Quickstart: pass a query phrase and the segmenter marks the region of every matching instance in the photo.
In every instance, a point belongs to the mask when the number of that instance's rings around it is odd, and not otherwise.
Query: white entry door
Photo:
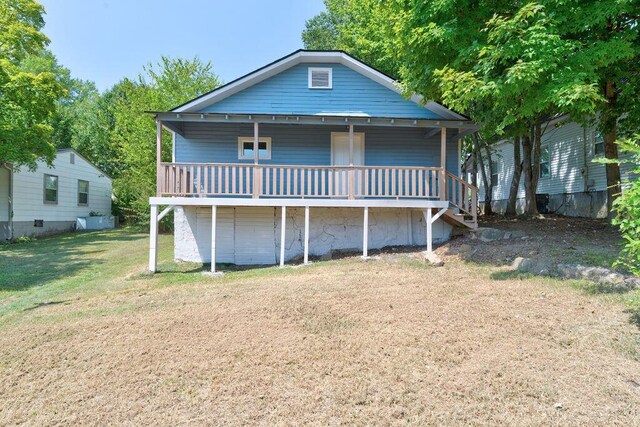
[[[333,166],[349,166],[349,132],[331,132],[331,157]],[[364,166],[364,132],[354,133],[353,150],[353,166]],[[345,171],[336,170],[334,178],[333,189],[333,194],[344,197],[348,196],[348,173]],[[361,171],[356,171],[355,175],[355,188],[358,189],[362,178]],[[356,194],[360,193],[356,189]]]

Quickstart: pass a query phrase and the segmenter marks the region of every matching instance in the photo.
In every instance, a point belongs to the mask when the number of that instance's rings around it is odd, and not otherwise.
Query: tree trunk
[[[533,189],[534,197],[537,192],[538,183],[540,175],[541,142],[542,132],[542,123],[540,119],[534,124],[533,135],[533,151],[532,174],[532,185]]]
[[[488,177],[489,185],[489,190],[487,194],[485,194],[485,203],[487,203],[487,198],[488,196],[488,201],[490,208],[487,214],[492,216],[493,212],[491,205],[493,196],[493,190],[496,184],[494,177],[494,173],[492,157],[491,151],[488,144],[485,143],[484,148],[485,148],[487,163],[489,171]]]
[[[523,163],[521,157],[520,138],[516,137],[514,140],[514,172],[511,183],[508,201],[505,213],[506,216],[516,216],[517,212],[516,207],[518,190],[523,168]]]
[[[493,188],[490,184],[490,180],[487,179],[487,172],[485,167],[477,134],[472,134],[473,148],[474,152],[477,157],[478,161],[478,165],[481,172],[481,175],[485,191],[484,206],[484,215],[492,215],[493,213],[491,204],[492,200],[492,192]]]
[[[525,214],[533,216],[538,214],[536,203],[535,191],[533,179],[533,169],[532,164],[533,148],[530,134],[522,138],[523,160],[524,187],[525,191]]]
[[[607,102],[606,110],[603,116],[604,120],[604,154],[607,159],[618,159],[618,150],[615,142],[617,138],[617,118],[614,109],[616,100],[615,87],[613,81],[607,81],[605,89],[605,95]],[[607,186],[607,208],[609,218],[613,217],[612,202],[620,195],[621,191],[620,181],[621,179],[619,163],[607,163],[605,166]]]

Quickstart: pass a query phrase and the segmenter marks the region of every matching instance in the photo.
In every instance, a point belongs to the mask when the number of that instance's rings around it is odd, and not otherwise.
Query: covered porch
[[[151,199],[152,242],[149,269],[155,271],[157,221],[174,206],[203,206],[211,208],[212,271],[215,271],[215,231],[217,207],[248,207],[269,206],[280,209],[282,216],[281,230],[284,234],[287,208],[304,209],[304,262],[308,263],[309,245],[309,220],[314,208],[361,208],[363,256],[367,257],[367,242],[369,209],[389,208],[417,210],[423,213],[428,251],[432,247],[431,227],[438,218],[463,227],[475,227],[477,216],[477,189],[459,177],[460,139],[476,130],[476,126],[466,120],[444,120],[318,115],[275,115],[157,112],[157,195]],[[174,131],[174,149],[171,162],[162,162],[162,128]],[[335,133],[343,137],[344,151],[341,157],[335,155]],[[267,147],[266,140],[269,144],[268,156],[261,157]],[[244,147],[252,157],[241,156]],[[284,254],[280,255],[280,264],[284,266]]]

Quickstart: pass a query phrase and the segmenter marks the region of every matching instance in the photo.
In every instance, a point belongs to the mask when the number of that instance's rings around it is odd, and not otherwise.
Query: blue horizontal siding
[[[442,117],[430,110],[420,106],[357,72],[341,64],[299,64],[274,76],[205,108],[199,112],[230,113],[279,114],[299,114],[303,115],[326,114],[355,114],[376,117],[385,117],[437,119]],[[308,89],[308,67],[330,67],[333,71],[333,89]]]
[[[365,165],[378,166],[440,166],[440,135],[424,138],[428,130],[415,128],[356,127],[355,132],[365,132]],[[274,125],[270,124],[261,124],[259,130],[260,136],[272,138],[272,155],[270,160],[259,160],[264,164],[299,165],[313,165],[318,166],[331,164],[331,132],[348,132],[347,126]],[[185,123],[184,136],[176,134],[175,156],[177,162],[192,163],[252,163],[252,160],[238,160],[238,137],[252,137],[254,127],[250,124]],[[450,143],[447,147],[447,169],[456,175],[458,171],[457,143]]]

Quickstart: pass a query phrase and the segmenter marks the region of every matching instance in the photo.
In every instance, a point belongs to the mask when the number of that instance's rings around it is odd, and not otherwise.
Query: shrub
[[[623,183],[623,193],[613,203],[613,207],[616,215],[612,222],[619,227],[621,233],[624,240],[624,245],[619,258],[613,265],[621,265],[625,267],[634,274],[640,276],[640,134],[636,134],[633,140],[623,140],[618,142],[622,152],[631,155],[631,161],[635,166],[633,171],[635,178]]]

